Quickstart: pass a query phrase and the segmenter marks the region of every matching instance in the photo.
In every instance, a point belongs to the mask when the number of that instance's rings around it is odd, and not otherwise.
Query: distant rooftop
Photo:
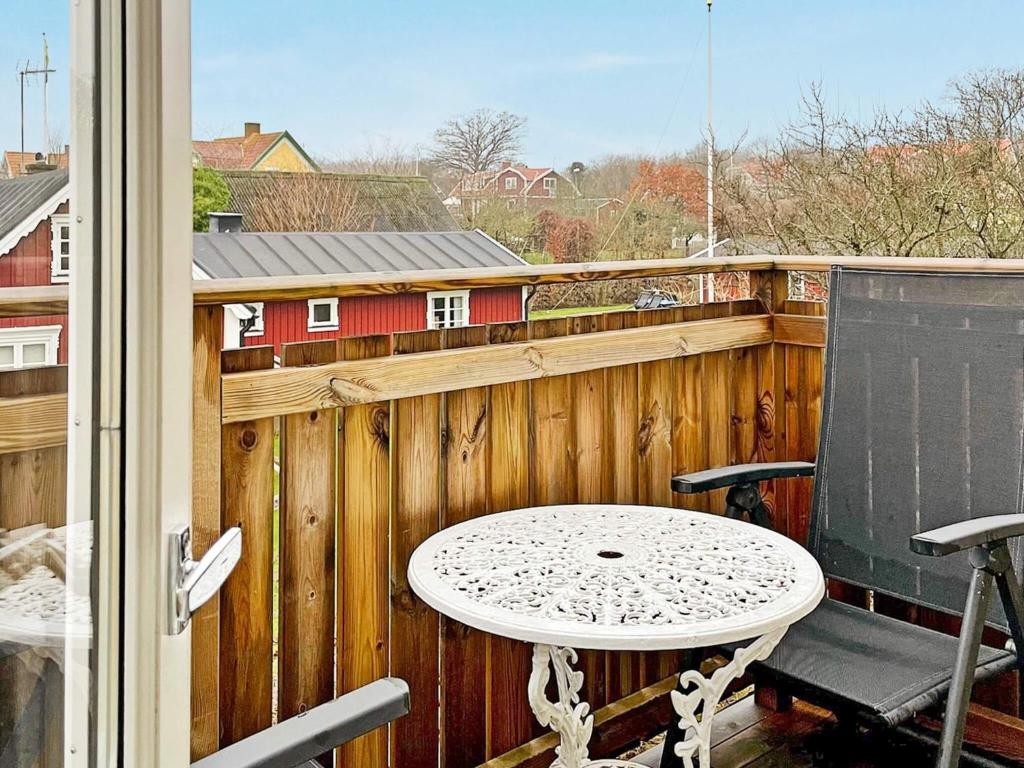
[[[443,204],[429,181],[422,177],[386,176],[368,174],[257,172],[229,172],[222,173],[231,193],[230,210],[243,214],[243,231],[274,229],[289,231],[447,232],[459,229],[459,225]],[[285,197],[291,200],[289,215],[279,216],[281,227],[257,226],[261,211]],[[331,211],[329,206],[298,205],[302,197],[310,197],[312,191],[319,200],[347,198],[340,206],[343,210]]]
[[[198,233],[194,235],[193,259],[195,263],[208,277],[219,278],[341,274],[372,272],[520,266],[526,263],[513,253],[478,230],[471,231],[401,233]]]

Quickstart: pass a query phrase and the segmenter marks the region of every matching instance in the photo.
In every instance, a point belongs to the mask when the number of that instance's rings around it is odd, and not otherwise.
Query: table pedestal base
[[[642,768],[636,763],[618,760],[590,760],[588,750],[593,728],[593,718],[589,704],[579,699],[583,683],[583,673],[572,668],[579,658],[575,650],[536,643],[534,647],[532,674],[529,681],[528,694],[531,708],[541,725],[549,728],[560,736],[553,768]],[[746,647],[737,649],[732,660],[706,677],[697,670],[688,670],[681,673],[679,689],[671,693],[673,707],[680,720],[680,728],[687,731],[687,737],[676,745],[675,751],[685,768],[710,768],[711,729],[715,711],[729,683],[743,674],[749,664],[767,658],[785,634],[787,627],[766,633]],[[558,699],[552,702],[545,693],[553,674]]]

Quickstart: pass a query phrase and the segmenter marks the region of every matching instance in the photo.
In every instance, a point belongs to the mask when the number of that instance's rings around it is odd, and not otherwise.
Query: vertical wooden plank
[[[280,489],[280,633],[278,671],[278,718],[286,719],[333,698],[335,562],[335,489],[336,409],[308,412],[283,417],[280,442],[281,466]],[[283,366],[298,366],[333,362],[337,355],[334,341],[282,345],[281,354]],[[330,765],[330,757],[325,755],[322,761]]]
[[[702,412],[707,454],[707,466],[711,468],[729,465],[733,454],[731,421],[732,411],[732,379],[731,356],[729,351],[704,353],[702,365]],[[716,514],[724,514],[726,488],[707,493],[707,510]],[[705,305],[704,317],[709,319],[726,316],[732,311],[728,303]]]
[[[638,365],[638,382],[639,412],[638,457],[639,501],[643,504],[669,506],[673,503],[670,482],[672,474],[672,433],[673,423],[672,402],[673,398],[671,381],[673,368],[671,360],[659,360]],[[675,310],[649,310],[638,313],[640,326],[652,326],[675,322]]]
[[[220,740],[222,748],[270,726],[272,717],[272,634],[274,489],[274,419],[267,418],[223,425],[221,431],[222,458],[221,471],[222,505],[222,528],[238,526],[242,529],[244,544],[241,559],[221,590],[220,645]],[[227,351],[222,354],[222,373],[274,368],[273,346],[259,346]]]
[[[192,496],[192,544],[194,557],[199,559],[221,534],[221,415],[220,411],[223,311],[222,307],[196,307],[193,312],[193,327]],[[219,746],[219,702],[220,594],[214,596],[192,617],[191,692],[191,759],[196,760],[217,750]]]
[[[572,391],[570,376],[557,376],[530,381],[531,399],[531,448],[530,453],[531,503],[540,505],[570,503],[576,500],[577,484],[576,440],[572,417],[571,396]],[[530,321],[530,339],[554,338],[568,335],[572,323],[564,317],[542,320]]]
[[[617,503],[636,503],[638,496],[637,461],[638,452],[637,441],[639,420],[637,396],[638,386],[638,367],[634,365],[610,367],[606,372],[606,413],[607,445],[611,448],[606,452],[607,472],[611,479],[611,500]],[[610,331],[639,326],[639,313],[634,311],[609,314],[605,318],[605,329]]]
[[[439,528],[441,496],[441,394],[397,400],[392,404],[392,578],[390,654],[392,675],[402,678],[410,685],[411,712],[391,726],[392,765],[396,768],[415,768],[436,764],[439,745],[438,721],[440,672],[439,657],[439,615],[412,592],[407,579],[408,562],[415,548]],[[400,354],[441,349],[441,331],[424,331],[394,335],[394,354]]]
[[[703,355],[694,355],[672,360],[671,384],[673,388],[672,465],[672,475],[698,471],[707,468],[707,445],[704,432],[702,402]],[[708,509],[707,494],[673,494],[673,505],[678,508],[702,510]],[[684,316],[686,320],[700,320],[703,316],[703,307],[687,307]]]
[[[575,447],[575,470],[576,486],[572,498],[578,503],[597,503],[608,500],[611,495],[611,479],[605,469],[605,370],[596,370],[568,376],[570,417]],[[606,652],[583,649],[580,653],[579,667],[584,674],[584,695],[594,710],[607,704]],[[568,334],[577,335],[597,332],[605,329],[603,315],[581,315],[570,318],[567,329]]]
[[[674,500],[671,485],[673,470],[673,456],[674,402],[673,371],[677,369],[678,361],[668,359],[639,364],[638,369],[638,411],[640,420],[638,434],[638,490],[640,503],[661,506],[671,506]],[[681,653],[674,651],[644,653],[642,683],[650,685],[680,671]],[[637,314],[640,326],[664,325],[684,321],[687,317],[687,309],[645,310]]]
[[[484,681],[487,677],[487,640],[485,634],[454,621],[442,619],[442,688],[441,747],[442,764],[448,768],[468,768],[485,761],[487,708]],[[488,393],[486,388],[474,388],[446,393],[443,406],[443,486],[442,528],[485,514],[488,506],[487,476],[488,416]],[[446,330],[443,345],[447,349],[481,345],[488,343],[485,325]]]
[[[382,402],[343,408],[343,448],[340,473],[342,479],[339,532],[338,626],[337,687],[341,695],[386,675],[388,670],[389,582],[389,535],[390,403]],[[388,729],[380,728],[338,749],[339,765],[351,768],[387,765]],[[359,359],[391,355],[391,336],[378,335],[343,339],[338,342],[341,359]]]
[[[605,372],[605,424],[607,449],[604,453],[605,471],[610,480],[608,500],[615,503],[636,504],[638,499],[638,439],[640,419],[638,409],[638,365],[609,367]],[[643,654],[636,652],[606,653],[605,674],[608,701],[615,701],[643,687]],[[604,317],[604,330],[616,330],[639,326],[639,313],[634,310],[609,314]]]
[[[529,386],[525,381],[491,386],[487,440],[488,450],[488,512],[497,512],[529,506]],[[529,708],[526,688],[532,665],[532,645],[494,635],[487,635],[487,759],[493,758],[539,735],[540,729]],[[488,339],[491,344],[525,341],[529,336],[526,322],[488,325]]]
[[[576,498],[579,503],[596,503],[611,500],[611,477],[605,469],[606,435],[605,423],[606,415],[606,370],[600,369],[571,376],[573,421],[576,450],[577,483]],[[570,330],[573,335],[591,333],[605,330],[604,315],[583,315],[574,318]]]

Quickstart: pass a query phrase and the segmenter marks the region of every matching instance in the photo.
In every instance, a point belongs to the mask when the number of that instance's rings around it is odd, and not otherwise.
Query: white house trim
[[[338,330],[339,326],[338,298],[329,298],[325,299],[311,299],[307,300],[308,311],[307,322],[307,330],[311,332]],[[330,318],[326,321],[316,321],[314,315],[315,307],[325,305],[330,306]]]
[[[22,238],[28,235],[43,221],[54,213],[61,204],[69,200],[69,184],[66,184],[15,227],[12,231],[0,239],[0,256],[6,255],[19,243]]]
[[[50,217],[51,235],[51,283],[68,283],[70,276],[70,266],[72,257],[71,248],[71,228],[70,215],[53,213]],[[66,256],[60,252],[60,246],[64,239],[60,234],[61,227],[65,227],[69,230],[67,240],[69,248],[67,256],[68,264],[68,269],[61,269],[61,260]]]
[[[426,310],[427,329],[463,327],[470,325],[470,290],[435,291],[427,293]],[[434,316],[434,302],[439,299],[444,299],[445,305],[441,311],[445,313],[446,317],[441,324],[436,324]],[[450,300],[455,298],[462,298],[461,306],[457,310],[451,306]],[[458,317],[454,314],[458,311]]]
[[[239,347],[241,331],[244,322],[251,318],[254,313],[254,306],[247,304],[228,304],[223,306],[227,310],[223,313],[224,329],[223,343],[225,349],[234,349]],[[193,261],[192,268],[192,280],[205,280],[212,278]],[[262,335],[262,329],[259,334],[254,331],[247,332],[246,336]]]
[[[45,357],[44,361],[29,365],[57,365],[60,333],[62,329],[62,325],[49,325],[47,326],[31,326],[0,329],[0,347],[14,346],[13,360],[10,364],[0,363],[0,370],[7,370],[25,367],[22,355],[24,346],[30,344],[37,344],[41,343],[45,345]]]

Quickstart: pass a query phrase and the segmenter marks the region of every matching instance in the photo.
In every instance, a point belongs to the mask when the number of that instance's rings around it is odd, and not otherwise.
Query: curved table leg
[[[536,643],[533,655],[533,666],[528,686],[529,703],[534,714],[542,726],[548,727],[560,736],[560,744],[556,749],[556,758],[550,768],[629,768],[638,764],[619,760],[602,759],[593,761],[589,759],[588,746],[593,730],[594,719],[588,703],[579,701],[583,680],[583,672],[572,669],[578,658],[575,650]],[[553,702],[547,696],[546,691],[553,671],[558,700]]]
[[[787,631],[788,627],[783,627],[765,634],[744,648],[738,648],[730,662],[714,671],[709,679],[697,670],[689,670],[681,673],[679,689],[671,693],[673,707],[680,718],[679,725],[681,731],[686,732],[690,729],[687,736],[675,746],[676,755],[680,757],[685,768],[694,768],[696,754],[701,768],[710,768],[711,730],[716,708],[729,683],[743,674],[750,663],[766,659],[773,651]],[[702,713],[698,721],[698,709]]]

